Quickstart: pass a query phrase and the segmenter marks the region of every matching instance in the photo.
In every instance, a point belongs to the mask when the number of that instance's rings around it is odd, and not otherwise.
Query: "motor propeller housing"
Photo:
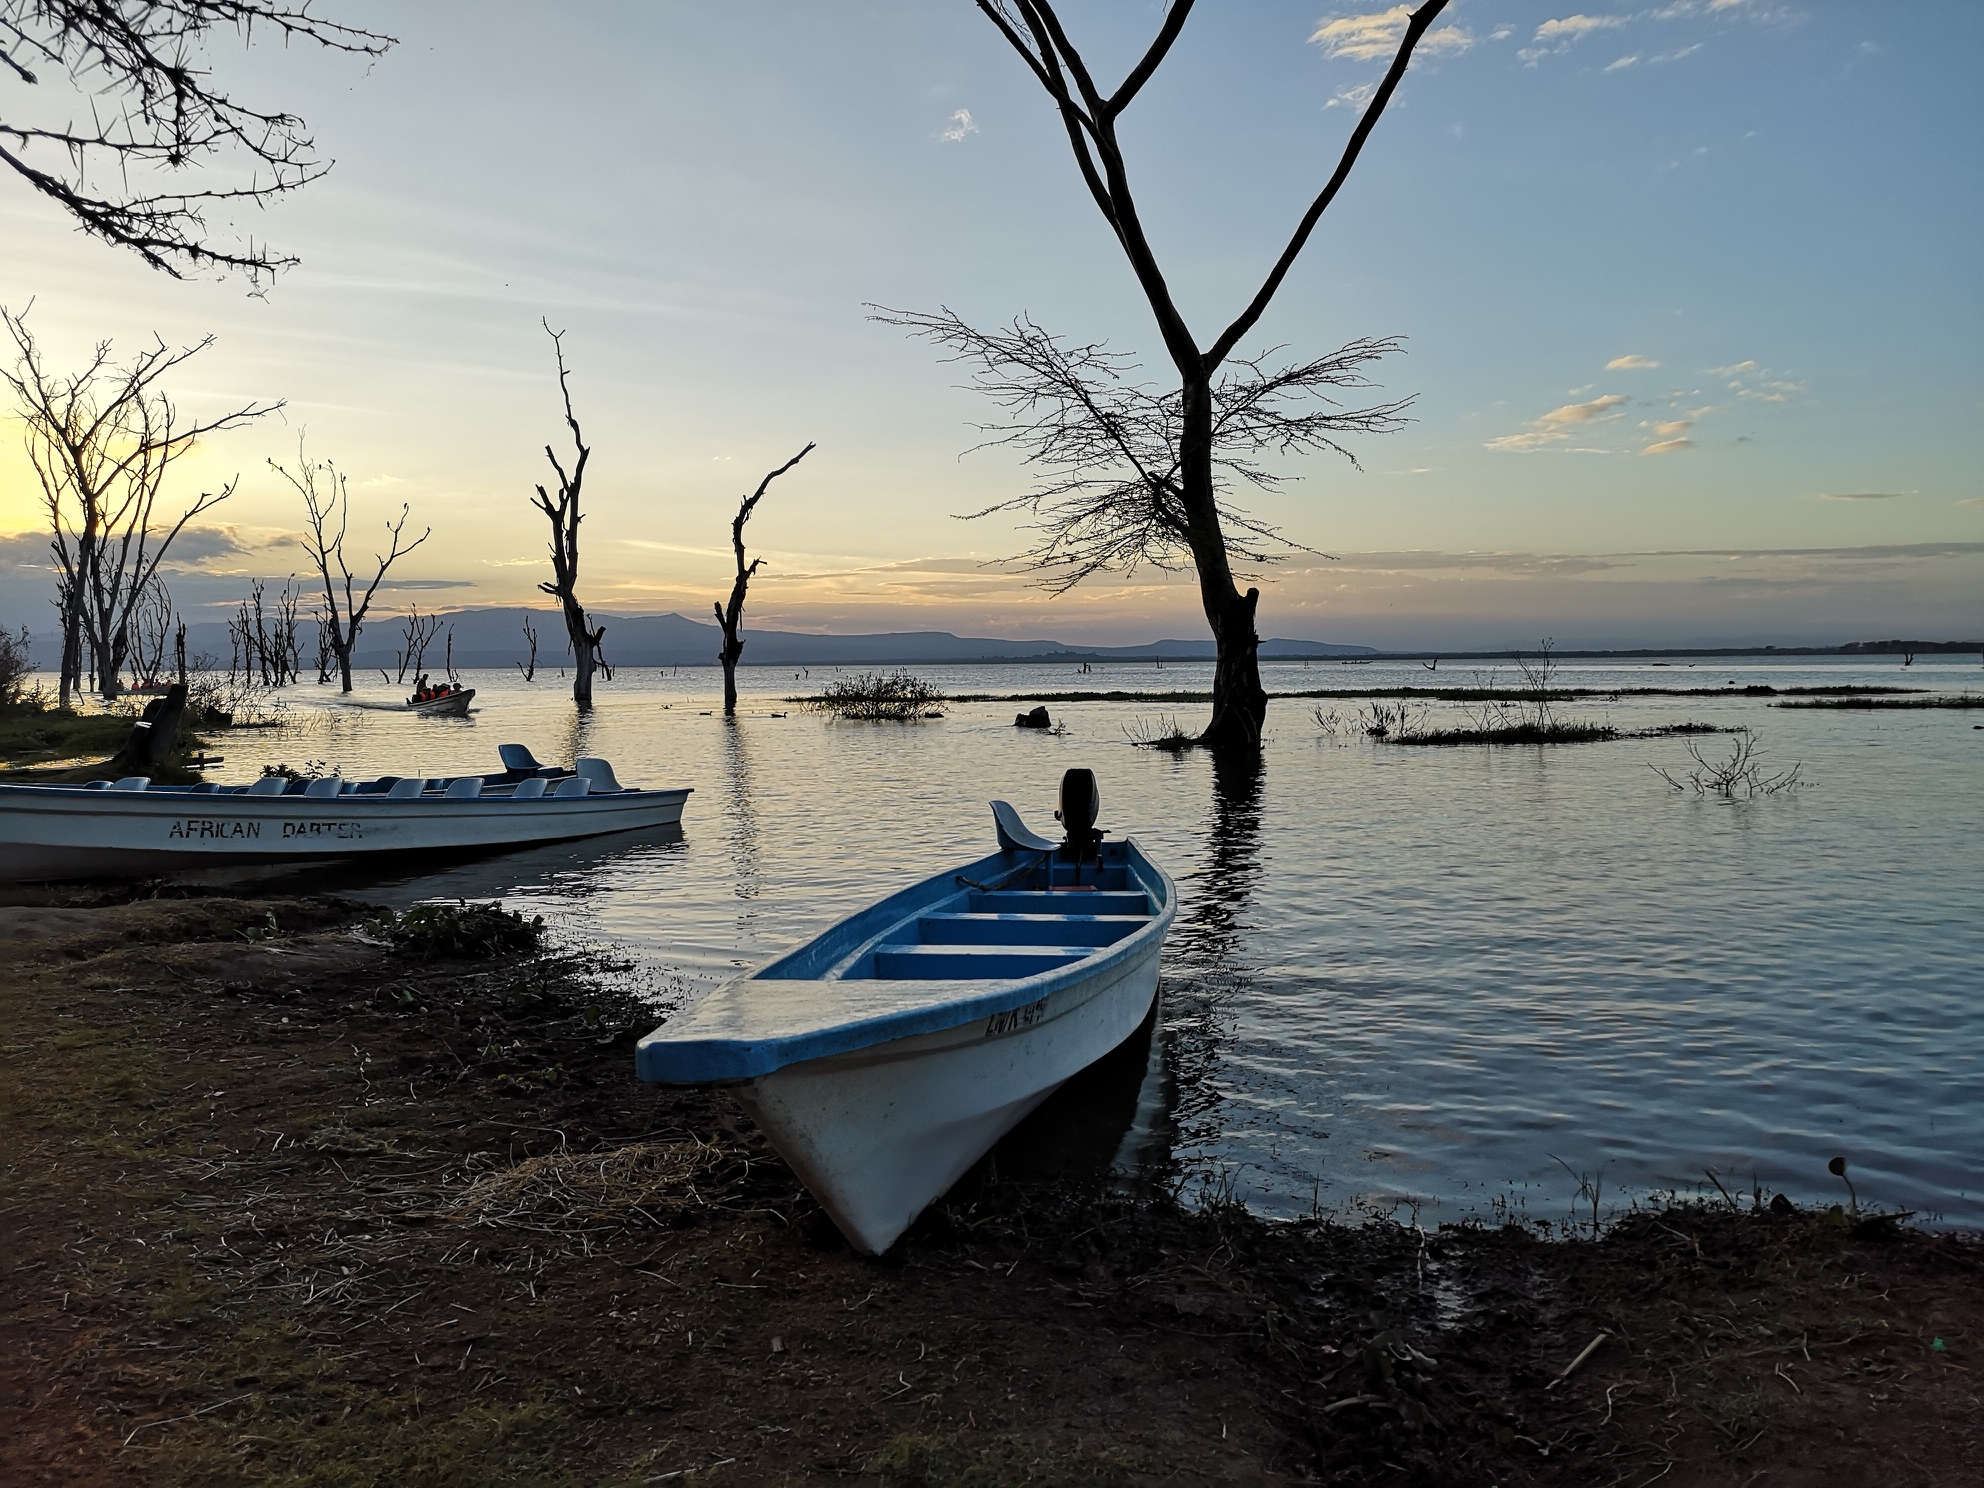
[[[1102,833],[1096,828],[1100,807],[1099,787],[1093,770],[1077,767],[1065,771],[1060,788],[1060,809],[1054,814],[1064,825],[1066,838],[1062,851],[1063,858],[1078,864],[1096,856]]]

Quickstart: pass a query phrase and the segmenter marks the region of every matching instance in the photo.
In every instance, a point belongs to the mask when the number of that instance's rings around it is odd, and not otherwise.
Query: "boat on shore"
[[[637,1044],[637,1074],[651,1082],[727,1086],[857,1249],[879,1255],[990,1148],[1061,1085],[1136,1033],[1155,1001],[1162,943],[1176,913],[1175,885],[1132,838],[1107,839],[1092,827],[1097,799],[1091,772],[1069,771],[1061,792],[1069,839],[1059,845],[1033,834],[1008,803],[992,802],[999,851],[932,876],[841,921],[800,947],[721,987]]]
[[[542,766],[522,744],[500,745],[501,772],[447,777],[387,776],[362,782],[269,776],[246,786],[159,786],[140,775],[86,785],[0,785],[0,882],[97,877],[147,877],[192,871],[374,859],[405,853],[487,852],[679,823],[689,788],[650,789],[621,786],[607,760],[581,757],[570,769]]]

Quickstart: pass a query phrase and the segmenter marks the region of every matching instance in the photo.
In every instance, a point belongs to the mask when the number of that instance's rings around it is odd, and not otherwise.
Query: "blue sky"
[[[961,455],[983,410],[928,350],[864,319],[863,302],[954,310],[985,323],[1026,311],[1054,330],[1150,354],[1150,316],[1078,179],[1044,95],[967,0],[912,4],[597,5],[558,14],[507,4],[329,7],[402,39],[379,63],[218,43],[213,67],[244,92],[303,113],[336,170],[245,226],[304,260],[261,298],[237,281],[177,283],[82,237],[42,204],[0,182],[0,303],[22,306],[59,362],[100,339],[220,337],[179,390],[188,408],[282,396],[286,421],[218,438],[183,467],[192,483],[244,477],[174,590],[195,614],[296,565],[296,512],[262,462],[308,446],[349,470],[361,524],[409,502],[436,536],[405,570],[423,604],[518,603],[542,574],[543,533],[527,502],[557,410],[541,315],[567,330],[579,410],[595,448],[585,598],[605,608],[702,614],[727,587],[727,524],[739,493],[809,439],[821,448],[768,496],[750,531],[768,564],[752,591],[751,623],[805,629],[929,628],[1112,641],[1204,633],[1190,584],[1145,573],[1050,599],[995,563],[1025,544],[1009,525],[955,520],[1025,482],[1005,454]],[[1984,6],[1692,2],[1570,7],[1465,0],[1451,7],[1254,342],[1319,352],[1357,335],[1403,335],[1409,351],[1381,370],[1387,391],[1419,396],[1406,431],[1354,442],[1363,470],[1318,458],[1257,511],[1337,561],[1301,558],[1264,574],[1263,633],[1393,646],[1781,642],[1984,633],[1984,325],[1978,285]],[[1124,128],[1135,182],[1159,254],[1202,341],[1243,304],[1332,164],[1387,51],[1380,8],[1204,3]],[[34,491],[11,429],[0,435],[0,620],[47,626]],[[1067,4],[1064,16],[1101,76],[1119,76],[1158,24],[1157,4]]]

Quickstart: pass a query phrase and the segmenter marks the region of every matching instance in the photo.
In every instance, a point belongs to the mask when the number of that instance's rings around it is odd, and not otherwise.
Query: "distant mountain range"
[[[1092,646],[1053,641],[962,637],[946,632],[921,631],[847,635],[800,633],[746,628],[744,664],[795,666],[954,664],[1040,660],[1071,661],[1205,661],[1215,657],[1213,640],[1160,640],[1136,646]],[[526,621],[537,631],[538,666],[553,670],[570,659],[560,613],[516,607],[463,610],[442,615],[442,638],[452,629],[455,667],[508,667],[527,658]],[[717,626],[673,614],[638,616],[594,613],[593,620],[606,626],[604,653],[613,666],[641,667],[715,664],[722,637]],[[353,663],[361,669],[394,668],[404,632],[398,619],[374,619],[362,629]],[[1260,644],[1264,660],[1377,655],[1371,647],[1275,638]],[[229,647],[225,624],[205,621],[188,627],[188,651],[226,659]],[[426,670],[440,672],[445,641],[439,636],[426,652]],[[302,646],[306,668],[314,658],[314,635],[306,634]]]

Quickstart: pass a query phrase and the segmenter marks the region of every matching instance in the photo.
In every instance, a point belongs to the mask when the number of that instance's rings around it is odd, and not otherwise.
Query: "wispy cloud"
[[[1758,363],[1753,360],[1746,360],[1726,366],[1707,368],[1708,375],[1720,377],[1732,377],[1758,369]]]
[[[1960,506],[1977,507],[1984,507],[1984,497],[1973,497],[1971,498],[1961,498],[1955,504]]]
[[[1668,454],[1695,447],[1693,440],[1683,437],[1659,441],[1643,448],[1638,452],[1643,456],[1650,456]]]
[[[1376,90],[1376,83],[1364,83],[1338,90],[1326,103],[1325,107],[1331,108],[1345,106],[1351,107],[1360,113],[1367,107]]]
[[[946,142],[960,142],[969,135],[977,133],[978,129],[969,110],[961,108],[952,114],[949,125],[938,134],[939,140]]]
[[[1637,54],[1621,56],[1602,70],[1606,73],[1616,72],[1631,67],[1639,61]]]
[[[1661,364],[1658,360],[1634,354],[1614,358],[1606,364],[1606,371],[1650,369],[1658,368]]]
[[[1859,493],[1819,493],[1817,499],[1827,501],[1839,501],[1852,502],[1902,499],[1915,492],[1863,492]]]
[[[1411,13],[1409,6],[1400,4],[1383,11],[1335,17],[1320,24],[1310,38],[1328,57],[1361,60],[1391,59],[1404,37]],[[1416,47],[1416,54],[1428,56],[1459,55],[1474,45],[1477,39],[1462,26],[1449,25],[1427,33]]]
[[[1674,420],[1650,423],[1642,423],[1641,427],[1650,427],[1657,437],[1665,439],[1672,439],[1684,433],[1694,425],[1694,419],[1677,419]]]
[[[1621,416],[1623,407],[1632,400],[1623,395],[1609,394],[1585,402],[1561,405],[1530,421],[1523,431],[1501,436],[1487,441],[1486,448],[1498,452],[1529,452],[1567,441],[1573,433],[1596,423],[1609,422]]]
[[[1574,14],[1565,18],[1547,20],[1540,24],[1534,36],[1535,41],[1575,40],[1597,31],[1617,29],[1627,24],[1627,18],[1620,16],[1592,16],[1581,14]]]

